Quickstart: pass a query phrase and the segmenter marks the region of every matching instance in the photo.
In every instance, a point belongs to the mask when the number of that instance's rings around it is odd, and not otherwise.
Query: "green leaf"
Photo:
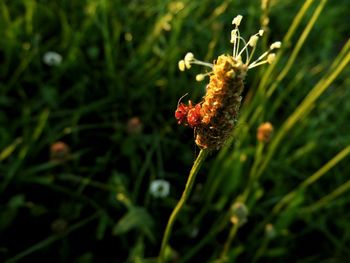
[[[0,161],[2,161],[9,157],[15,150],[20,143],[22,143],[23,139],[21,138],[17,138],[13,143],[4,149],[0,152]]]
[[[104,238],[106,229],[108,225],[108,216],[106,214],[102,214],[100,218],[98,226],[96,232],[96,239],[98,240],[102,240]]]
[[[16,209],[24,205],[25,201],[25,196],[23,194],[19,194],[19,195],[14,196],[9,200],[8,204],[9,208],[14,209]]]
[[[135,229],[141,230],[151,241],[155,241],[155,238],[153,233],[151,229],[153,228],[154,224],[154,222],[152,218],[148,212],[143,208],[137,207],[132,207],[117,223],[114,227],[113,230],[113,235],[121,235]]]

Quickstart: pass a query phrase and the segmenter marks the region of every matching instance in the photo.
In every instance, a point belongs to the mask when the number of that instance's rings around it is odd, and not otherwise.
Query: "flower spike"
[[[281,47],[281,42],[278,41],[271,44],[269,50],[260,55],[255,61],[251,62],[255,50],[260,37],[264,35],[264,30],[260,29],[257,33],[252,35],[247,42],[240,34],[239,27],[243,18],[240,14],[232,20],[233,27],[230,40],[233,46],[232,55],[221,55],[215,60],[213,64],[197,60],[191,51],[185,55],[184,59],[179,61],[179,69],[183,71],[190,68],[194,64],[210,67],[211,71],[204,74],[196,74],[196,81],[202,81],[207,76],[209,76],[209,81],[203,100],[194,106],[190,100],[188,105],[179,102],[175,115],[178,123],[195,129],[196,138],[195,141],[200,148],[212,150],[220,148],[227,140],[231,135],[235,125],[242,99],[241,95],[244,88],[244,80],[249,70],[261,65],[273,63],[276,55],[272,51]],[[239,49],[241,43],[243,48]]]

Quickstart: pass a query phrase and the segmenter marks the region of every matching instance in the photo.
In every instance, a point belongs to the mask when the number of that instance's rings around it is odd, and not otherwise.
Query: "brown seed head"
[[[59,141],[54,143],[50,146],[50,157],[51,161],[56,162],[62,162],[68,159],[70,153],[70,149],[69,147],[66,143]]]
[[[138,117],[133,117],[129,119],[126,126],[127,133],[131,135],[132,134],[140,134],[142,132],[143,128],[143,124],[140,118]]]
[[[271,138],[273,131],[273,127],[271,123],[269,122],[264,122],[266,123],[262,123],[258,128],[257,133],[257,140],[260,142],[267,143]]]

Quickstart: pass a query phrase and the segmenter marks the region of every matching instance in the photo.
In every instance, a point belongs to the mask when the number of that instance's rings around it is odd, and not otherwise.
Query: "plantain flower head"
[[[195,129],[195,141],[198,146],[203,149],[219,149],[227,140],[232,133],[236,122],[242,98],[241,95],[244,88],[244,81],[248,71],[263,64],[271,64],[275,58],[275,50],[281,47],[281,42],[276,42],[270,45],[270,48],[253,61],[253,56],[258,42],[265,32],[261,29],[246,41],[241,35],[239,30],[239,26],[242,21],[243,17],[239,15],[232,20],[233,27],[230,40],[233,47],[232,54],[222,54],[215,60],[213,64],[201,61],[195,58],[194,54],[190,52],[186,54],[183,60],[180,60],[178,65],[181,72],[190,69],[193,64],[205,66],[210,68],[209,72],[196,75],[196,81],[203,81],[208,75],[209,81],[206,87],[206,93],[202,101],[194,106],[190,100],[188,106],[183,103],[179,103],[175,115],[179,123],[191,127]]]

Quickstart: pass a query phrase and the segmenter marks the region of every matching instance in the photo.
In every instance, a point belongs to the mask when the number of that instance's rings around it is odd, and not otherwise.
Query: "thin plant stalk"
[[[175,221],[179,213],[186,202],[190,194],[194,184],[196,176],[206,157],[209,151],[210,150],[202,149],[196,159],[193,165],[186,183],[186,185],[180,200],[179,201],[172,212],[169,218],[163,237],[160,251],[158,259],[158,262],[161,263],[165,262],[165,252],[172,230]]]
[[[268,82],[270,81],[272,73],[281,57],[283,57],[284,51],[287,49],[284,47],[288,46],[291,41],[292,36],[293,36],[296,31],[296,30],[302,21],[302,19],[311,5],[314,0],[307,0],[299,10],[293,21],[286,34],[282,41],[283,45],[282,48],[276,57],[274,63],[271,64],[264,73],[259,85],[258,88],[259,93],[263,93],[265,89],[269,83]],[[251,112],[249,112],[255,108],[256,107],[249,107],[241,117],[240,116],[241,121],[248,119]]]
[[[285,36],[282,41],[284,47],[290,45],[291,39],[300,23],[302,22],[302,19],[311,5],[314,0],[306,0],[304,4],[300,9],[294,19]],[[261,90],[265,89],[271,77],[271,75],[276,66],[277,65],[280,58],[283,57],[284,51],[287,49],[283,48],[282,48],[280,52],[278,53],[274,62],[267,69],[262,78],[259,86],[258,89]]]
[[[218,219],[216,224],[210,229],[209,228],[209,232],[205,234],[203,238],[196,243],[191,249],[190,251],[189,251],[184,255],[183,256],[178,263],[182,263],[191,262],[190,260],[194,257],[193,256],[199,252],[201,248],[209,242],[214,240],[214,237],[226,227],[227,223],[228,222],[231,215],[231,211],[227,211],[225,215],[223,215]]]
[[[238,199],[240,202],[245,203],[249,196],[253,188],[255,183],[258,178],[255,175],[256,170],[261,160],[264,144],[260,142],[259,141],[255,155],[255,160],[249,176],[247,187],[245,189],[242,195]],[[219,262],[225,262],[229,248],[230,248],[235,236],[238,231],[239,225],[238,223],[232,225],[227,239],[224,245],[224,246]]]
[[[229,235],[224,245],[224,247],[219,260],[218,262],[221,263],[228,262],[227,259],[227,255],[228,253],[235,236],[236,236],[237,230],[238,232],[239,225],[240,224],[236,223],[234,224],[233,224],[230,230]]]
[[[304,43],[315,23],[322,11],[327,1],[328,0],[323,0],[322,2],[321,0],[315,11],[297,42],[289,59],[287,63],[274,82],[267,92],[267,96],[270,97],[277,87],[279,83],[283,80],[288,73],[292,66],[293,66],[298,54],[302,47]]]
[[[316,172],[301,183],[297,187],[282,198],[273,208],[271,212],[259,225],[256,230],[260,229],[273,219],[273,217],[277,215],[294,197],[297,192],[305,188],[314,183],[318,180],[326,173],[335,166],[346,157],[350,154],[350,145],[341,151],[323,166]],[[313,212],[323,206],[327,203],[349,189],[350,189],[350,180],[339,187],[329,194],[310,206],[301,209],[300,214]]]
[[[321,0],[318,5],[307,25],[298,40],[292,52],[292,53],[283,69],[274,80],[266,94],[267,98],[271,97],[271,96],[278,86],[281,81],[285,78],[290,70],[294,64],[298,54],[304,44],[305,41],[328,0]],[[281,53],[280,51],[275,60],[266,71],[258,88],[258,90],[261,94],[265,90],[271,77],[272,72],[277,64],[278,61],[283,54],[285,48],[282,48]],[[300,16],[298,20],[294,20],[292,25],[287,33],[286,37],[283,40],[284,45],[288,45],[290,38],[293,34],[302,17],[304,13],[308,8],[312,1],[310,2],[306,2],[299,12],[301,16]],[[254,123],[263,111],[263,105],[260,101],[260,105],[257,105],[257,109],[253,115],[250,119],[250,123]],[[260,98],[260,96],[256,96],[256,98]],[[254,110],[254,107],[249,108]]]
[[[300,213],[310,213],[315,211],[330,203],[333,200],[350,189],[350,180],[349,180],[343,184],[327,195],[323,197],[319,200],[313,204],[305,208],[300,209]]]
[[[260,163],[261,163],[262,155],[263,155],[264,143],[262,142],[258,142],[258,144],[256,148],[255,157],[253,165],[250,171],[250,173],[247,186],[245,189],[243,194],[240,200],[241,202],[245,203],[249,196],[253,188],[255,183],[257,180],[256,172]]]
[[[307,212],[312,212],[320,208],[328,203],[340,195],[347,191],[350,187],[350,180],[349,180],[337,188],[329,194],[323,197],[318,201],[307,207],[302,209],[302,211]],[[325,173],[339,162],[345,158],[349,153],[350,155],[350,145],[345,148],[339,153],[316,173],[315,172],[314,177],[320,173]],[[309,180],[305,181],[304,184],[308,183],[309,184],[313,183],[314,181],[318,179],[318,178],[314,178],[310,177]],[[283,203],[281,202],[285,199],[282,199],[280,203]],[[319,175],[319,176],[320,177],[322,174]]]

